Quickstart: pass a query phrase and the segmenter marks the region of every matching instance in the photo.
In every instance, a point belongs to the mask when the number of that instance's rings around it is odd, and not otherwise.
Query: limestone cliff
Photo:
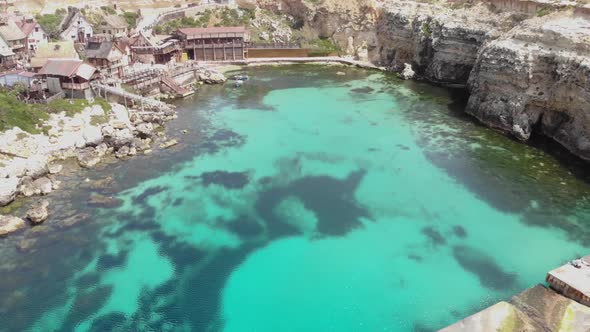
[[[477,58],[478,51],[485,43],[496,38],[516,25],[522,18],[522,14],[514,13],[494,13],[486,6],[482,4],[472,7],[453,9],[447,5],[424,3],[412,1],[389,1],[384,5],[379,23],[379,54],[377,58],[381,60],[382,64],[395,71],[401,71],[404,67],[404,63],[409,63],[420,77],[436,82],[462,85],[466,83]]]
[[[403,71],[406,63],[411,65],[418,78],[449,85],[469,87],[470,96],[467,111],[485,124],[513,135],[522,140],[528,140],[534,130],[551,137],[578,156],[590,160],[590,38],[590,16],[570,10],[562,10],[550,15],[536,18],[535,11],[513,8],[502,2],[492,1],[475,5],[439,2],[357,0],[351,1],[323,0],[319,1],[303,0],[257,0],[259,6],[289,15],[317,33],[318,37],[328,37],[340,44],[347,54],[359,55],[362,48],[367,52],[369,60],[398,72]]]
[[[356,55],[367,52],[367,48],[375,48],[377,44],[376,33],[376,25],[378,18],[378,7],[375,0],[323,0],[319,1],[307,0],[257,0],[257,5],[261,8],[288,15],[294,19],[297,27],[305,27],[321,38],[329,38],[341,47],[344,52],[349,55]]]
[[[470,96],[467,111],[486,124],[511,134],[522,140],[528,140],[534,129],[554,139],[575,154],[590,161],[590,17],[569,11],[527,20],[513,30],[488,44],[482,49],[469,79]]]

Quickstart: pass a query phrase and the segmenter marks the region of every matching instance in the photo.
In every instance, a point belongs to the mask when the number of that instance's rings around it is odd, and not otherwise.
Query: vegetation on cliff
[[[16,127],[32,134],[38,134],[46,131],[44,124],[46,120],[48,120],[51,113],[65,112],[66,116],[71,117],[81,112],[84,108],[94,105],[100,105],[105,112],[105,116],[110,112],[111,106],[104,98],[97,98],[94,102],[78,99],[61,99],[55,100],[47,104],[27,104],[20,99],[20,92],[17,90],[10,91],[4,90],[0,92],[0,132]]]

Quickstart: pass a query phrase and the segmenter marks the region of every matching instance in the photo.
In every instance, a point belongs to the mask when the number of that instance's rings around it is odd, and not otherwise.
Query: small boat
[[[234,78],[236,81],[245,81],[249,79],[249,76],[247,75],[242,74],[240,75],[235,75]]]

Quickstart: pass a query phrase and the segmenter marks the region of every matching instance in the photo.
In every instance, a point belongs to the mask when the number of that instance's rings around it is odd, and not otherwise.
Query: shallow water
[[[476,124],[461,113],[462,104],[447,90],[398,80],[386,74],[337,67],[289,66],[249,69],[251,79],[242,88],[204,87],[196,97],[179,102],[180,117],[168,127],[183,142],[180,146],[73,176],[65,184],[75,186],[52,196],[53,217],[44,225],[0,241],[0,320],[5,331],[362,331],[433,331],[542,281],[547,271],[590,249],[590,185],[583,165],[566,168],[544,150],[520,144]],[[97,209],[86,206],[86,199],[94,190],[123,200],[120,207]],[[80,178],[99,179],[113,173],[117,185],[104,188],[76,187]],[[189,128],[188,136],[178,133]]]

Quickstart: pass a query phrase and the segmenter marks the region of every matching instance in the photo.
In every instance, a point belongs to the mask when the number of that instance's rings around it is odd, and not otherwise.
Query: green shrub
[[[65,10],[57,10],[54,14],[50,14],[38,15],[36,17],[37,22],[39,23],[52,40],[58,40],[61,29],[60,25],[65,15]]]
[[[135,28],[137,24],[138,14],[135,12],[124,12],[123,15],[123,17],[129,26],[131,28]]]
[[[422,26],[422,33],[426,36],[431,38],[432,32],[428,23],[423,23]]]

